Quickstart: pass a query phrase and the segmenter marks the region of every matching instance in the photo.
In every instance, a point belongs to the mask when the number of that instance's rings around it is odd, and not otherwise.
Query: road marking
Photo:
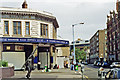
[[[87,80],[88,80],[88,76],[84,75]]]
[[[92,70],[91,68],[87,68],[85,69]]]

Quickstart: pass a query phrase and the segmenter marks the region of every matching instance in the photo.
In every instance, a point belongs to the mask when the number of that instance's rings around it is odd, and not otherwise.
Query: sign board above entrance
[[[0,40],[0,42],[9,42],[22,43],[44,43],[57,44],[64,44],[69,45],[69,41],[63,40],[50,39],[38,38],[19,38],[5,37],[1,37]]]

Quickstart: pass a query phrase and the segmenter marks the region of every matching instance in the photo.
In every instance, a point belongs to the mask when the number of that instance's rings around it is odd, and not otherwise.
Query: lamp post
[[[47,71],[45,72],[48,72],[48,48],[47,51]]]
[[[79,24],[74,24],[72,25],[73,35],[73,49],[74,55],[74,59],[73,63],[76,64],[76,60],[75,53],[75,47],[74,34],[74,26],[81,24],[85,24],[83,23],[77,23]]]

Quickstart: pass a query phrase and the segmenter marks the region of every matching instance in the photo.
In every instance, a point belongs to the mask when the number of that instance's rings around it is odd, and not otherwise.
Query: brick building
[[[120,61],[120,25],[119,27],[120,23],[120,1],[117,1],[116,6],[116,10],[110,11],[110,13],[111,14],[107,15],[107,49],[108,47],[107,52],[107,53],[109,56],[108,60],[111,61]]]

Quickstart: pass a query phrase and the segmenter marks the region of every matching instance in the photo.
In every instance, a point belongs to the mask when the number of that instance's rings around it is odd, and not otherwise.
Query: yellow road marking
[[[92,70],[91,68],[87,68],[85,69]]]
[[[88,80],[88,76],[84,75],[86,79],[87,78]]]
[[[88,77],[89,76],[84,75],[84,77],[88,80],[89,80]]]

